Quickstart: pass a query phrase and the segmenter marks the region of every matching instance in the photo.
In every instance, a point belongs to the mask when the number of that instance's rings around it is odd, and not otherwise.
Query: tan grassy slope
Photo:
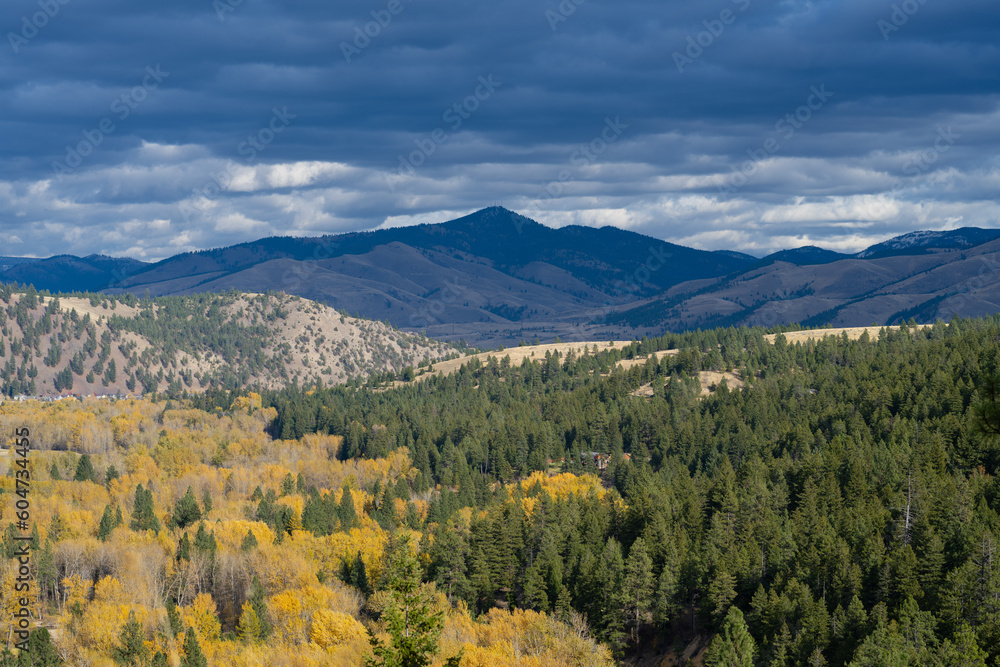
[[[831,336],[839,337],[845,334],[851,340],[858,340],[866,331],[873,340],[878,338],[880,329],[893,330],[898,330],[901,326],[870,326],[866,327],[852,327],[816,329],[782,333],[788,343],[795,343],[816,341]],[[766,341],[774,343],[777,334],[764,335]],[[919,325],[925,327],[931,325]]]
[[[332,385],[387,370],[398,370],[455,353],[453,349],[439,342],[395,330],[383,323],[347,317],[322,304],[281,294],[227,294],[199,295],[185,300],[125,303],[109,298],[39,297],[33,308],[26,308],[31,298],[19,293],[0,301],[0,390],[9,394],[97,394],[199,391],[207,388],[255,385],[278,388],[296,380],[300,385]],[[71,387],[64,386],[71,376]]]
[[[526,358],[532,361],[544,361],[546,353],[559,353],[563,358],[570,353],[580,355],[595,351],[602,351],[610,349],[622,349],[634,341],[591,341],[587,342],[556,343],[536,345],[527,345],[486,352],[468,356],[439,361],[432,364],[428,371],[418,376],[417,380],[424,379],[433,375],[449,375],[457,371],[474,358],[485,364],[492,357],[501,360],[508,356],[512,366],[520,366]]]

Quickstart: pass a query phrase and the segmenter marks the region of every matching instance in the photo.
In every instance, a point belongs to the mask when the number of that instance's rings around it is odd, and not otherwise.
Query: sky
[[[121,0],[5,0],[0,15],[0,255],[104,254],[149,260],[276,235],[307,236],[448,220],[497,203],[547,225],[612,225],[684,245],[757,254],[809,244],[850,252],[911,230],[1000,226],[1000,11],[995,0],[676,0],[500,0],[493,2],[443,2],[439,0],[165,0],[156,4]]]

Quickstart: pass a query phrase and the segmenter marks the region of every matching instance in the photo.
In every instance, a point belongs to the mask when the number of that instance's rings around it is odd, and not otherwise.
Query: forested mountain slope
[[[279,409],[274,431],[288,438],[319,429],[344,436],[340,457],[379,456],[406,444],[421,478],[445,485],[429,511],[429,521],[454,522],[461,507],[491,507],[486,517],[448,535],[448,567],[428,565],[427,577],[457,586],[467,603],[484,611],[500,601],[536,609],[574,608],[585,613],[597,635],[626,655],[700,650],[719,629],[753,638],[757,665],[984,664],[979,655],[997,657],[1000,622],[993,605],[1000,596],[1000,569],[992,558],[1000,528],[997,481],[999,420],[975,418],[978,409],[991,416],[999,409],[990,399],[1000,322],[997,318],[891,331],[853,341],[838,337],[797,345],[764,342],[759,330],[727,329],[647,341],[630,350],[505,367],[502,361],[367,398],[335,389],[306,396],[284,391],[264,398]],[[492,496],[491,483],[521,479],[536,470],[599,472],[614,492],[570,501],[530,488],[508,500]],[[730,367],[743,379],[743,390],[720,389],[702,399],[693,373]],[[641,355],[676,346],[680,352],[614,371],[619,355]],[[648,400],[632,393],[649,382],[655,391]]]
[[[461,665],[606,664],[606,652],[586,639],[589,631],[620,659],[749,666],[920,664],[981,667],[1000,657],[1000,567],[994,557],[1000,526],[1000,401],[997,361],[998,317],[793,344],[780,335],[770,344],[761,329],[727,329],[668,336],[591,354],[469,364],[458,372],[388,389],[374,376],[366,387],[290,388],[257,395],[212,390],[169,405],[125,400],[66,404],[8,403],[0,407],[0,427],[29,426],[35,441],[40,599],[56,628],[54,643],[72,665],[113,655],[139,635],[166,658],[199,644],[212,666],[252,664],[266,656],[277,665],[358,664],[366,651],[365,626],[386,642],[393,635],[392,609],[403,602],[396,566],[429,586],[404,585],[416,610],[444,612],[425,629],[434,666],[463,650]],[[702,396],[696,374],[731,369],[744,385]]]
[[[259,395],[213,390],[167,404],[134,400],[0,404],[0,428],[28,427],[33,435],[39,601],[57,632],[51,641],[71,665],[107,659],[142,639],[171,662],[198,643],[212,665],[358,665],[368,651],[364,629],[389,642],[404,603],[430,622],[419,631],[423,655],[436,667],[462,650],[461,665],[605,665],[608,653],[586,637],[598,637],[620,661],[738,667],[913,665],[984,667],[1000,658],[1000,565],[994,557],[1000,528],[1000,381],[997,377],[999,317],[794,343],[759,329],[727,329],[666,336],[592,354],[470,363],[455,373],[387,389],[375,375],[363,386],[276,390]],[[704,396],[696,375],[707,370],[736,373],[742,389],[720,385]],[[11,559],[0,562],[0,580],[13,584]],[[17,527],[8,525],[4,546],[13,550]]]
[[[22,292],[0,284],[0,393],[8,395],[99,394],[165,392],[175,398],[187,391],[199,391],[209,387],[283,386],[289,383],[332,385],[378,373],[392,372],[455,353],[451,347],[411,334],[404,334],[383,323],[354,319],[323,305],[287,295],[226,293],[152,299],[94,294],[39,296],[32,288]]]

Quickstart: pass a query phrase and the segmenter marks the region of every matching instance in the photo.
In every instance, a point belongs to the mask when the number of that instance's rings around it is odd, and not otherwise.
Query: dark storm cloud
[[[435,0],[378,0],[362,2],[171,1],[155,7],[115,0],[16,0],[0,9],[0,254],[129,253],[148,258],[275,234],[313,234],[446,219],[499,199],[547,224],[612,224],[703,247],[737,247],[759,252],[811,242],[849,250],[912,229],[997,224],[998,114],[1000,13],[986,0],[826,1],[727,0],[670,2],[571,0],[458,3]]]

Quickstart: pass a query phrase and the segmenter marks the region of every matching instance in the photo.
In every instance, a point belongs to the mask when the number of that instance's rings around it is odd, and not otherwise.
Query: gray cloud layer
[[[126,254],[149,259],[276,234],[310,235],[447,219],[498,201],[546,224],[615,225],[693,246],[761,252],[810,243],[848,251],[914,229],[998,225],[1000,98],[1000,11],[988,0],[823,1],[785,0],[643,1],[560,0],[460,3],[425,0],[348,1],[174,0],[153,8],[119,0],[16,0],[3,5],[0,20],[0,254]]]

